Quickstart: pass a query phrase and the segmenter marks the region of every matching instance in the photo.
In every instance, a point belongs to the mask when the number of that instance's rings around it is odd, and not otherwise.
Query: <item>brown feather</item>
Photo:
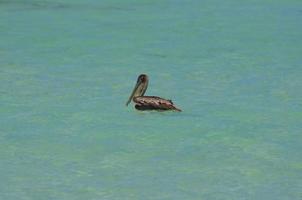
[[[133,99],[133,100],[136,104],[135,108],[139,110],[172,110],[181,111],[180,109],[176,108],[171,100],[167,100],[159,97],[153,96],[138,96],[134,98]]]

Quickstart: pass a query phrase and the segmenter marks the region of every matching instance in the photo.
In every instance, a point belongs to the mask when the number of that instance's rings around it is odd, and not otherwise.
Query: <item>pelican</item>
[[[164,111],[171,110],[180,112],[181,111],[179,108],[175,107],[172,101],[171,100],[167,100],[160,97],[154,96],[144,96],[148,86],[148,81],[149,79],[147,75],[143,74],[142,74],[138,76],[137,82],[126,104],[126,106],[128,106],[132,99],[135,103],[135,108],[142,111],[147,110],[151,110]]]

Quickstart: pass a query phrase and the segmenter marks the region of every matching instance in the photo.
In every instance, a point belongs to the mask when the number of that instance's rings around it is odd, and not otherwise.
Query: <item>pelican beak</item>
[[[134,96],[137,92],[138,89],[142,82],[141,80],[138,80],[129,98],[126,104],[127,107],[129,103],[130,103]]]

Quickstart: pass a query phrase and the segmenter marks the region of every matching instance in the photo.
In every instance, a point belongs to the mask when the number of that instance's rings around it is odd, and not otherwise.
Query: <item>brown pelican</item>
[[[134,107],[138,110],[154,110],[163,111],[170,110],[179,111],[180,113],[181,110],[174,106],[173,102],[171,100],[167,100],[156,96],[144,96],[148,86],[148,76],[144,74],[140,74],[138,78],[135,86],[126,104],[127,107],[131,100],[132,100],[136,103]]]

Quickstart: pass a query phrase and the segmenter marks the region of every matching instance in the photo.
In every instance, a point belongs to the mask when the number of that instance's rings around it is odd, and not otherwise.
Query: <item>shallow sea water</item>
[[[298,200],[302,199],[302,52],[302,2],[297,0],[252,0],[246,1],[190,0],[186,1],[152,0],[88,0],[84,1],[78,0],[0,0],[0,199],[11,200],[41,200],[58,199],[62,200],[93,199],[195,199],[216,200],[233,199]],[[151,79],[147,93],[173,99],[176,105],[183,109],[183,113],[167,112],[138,112],[131,106],[124,106],[139,73],[147,73]]]

